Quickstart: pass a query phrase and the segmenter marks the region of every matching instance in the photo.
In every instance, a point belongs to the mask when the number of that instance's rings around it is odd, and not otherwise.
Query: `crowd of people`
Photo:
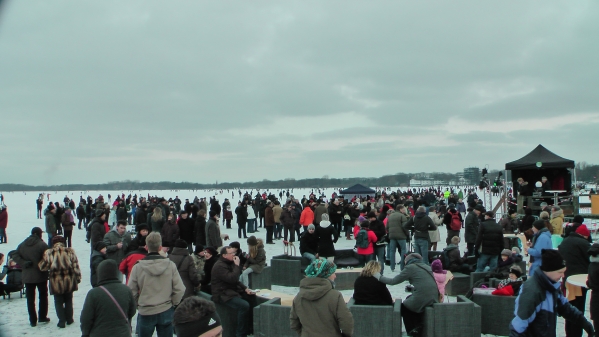
[[[497,223],[494,213],[487,211],[473,190],[456,193],[450,190],[426,189],[421,191],[389,192],[383,190],[371,197],[346,199],[334,192],[330,197],[313,194],[297,199],[287,191],[271,194],[242,194],[234,210],[227,197],[222,204],[216,198],[187,200],[117,195],[113,203],[110,197],[80,198],[78,205],[66,196],[63,204],[51,202],[43,209],[43,194],[37,199],[38,217],[45,219],[45,231],[37,226],[10,256],[1,278],[12,268],[22,270],[22,282],[25,286],[30,326],[48,322],[48,280],[60,329],[73,324],[73,292],[78,290],[82,272],[71,242],[74,228],[85,230],[90,249],[89,271],[91,286],[81,312],[82,336],[130,336],[133,316],[137,313],[136,334],[140,336],[172,336],[174,330],[181,336],[217,336],[223,330],[214,303],[230,307],[238,311],[237,336],[252,335],[252,309],[256,304],[255,293],[249,287],[250,273],[262,273],[267,261],[264,245],[279,240],[290,246],[298,239],[300,255],[310,262],[293,303],[289,326],[303,336],[348,336],[353,334],[353,319],[340,293],[334,289],[336,244],[340,238],[354,240],[354,247],[363,269],[355,284],[354,299],[357,305],[393,305],[393,300],[386,286],[407,282],[412,285],[411,295],[401,303],[405,330],[412,336],[421,335],[424,308],[445,300],[444,289],[455,273],[486,272],[502,280],[499,288],[511,289],[511,294],[518,296],[516,315],[511,327],[514,337],[538,331],[543,324],[555,324],[555,313],[567,317],[566,330],[572,333],[593,330],[583,315],[587,289],[566,299],[557,291],[566,284],[559,279],[595,269],[598,275],[589,278],[590,289],[599,282],[599,269],[592,263],[599,254],[599,244],[591,247],[590,234],[579,215],[572,229],[563,234],[563,212],[556,206],[535,220],[528,212],[520,221],[513,210]],[[560,308],[538,316],[541,307],[522,304],[544,288]],[[247,251],[220,230],[231,226],[234,218],[238,227],[238,239],[246,239]],[[447,227],[446,247],[441,254],[429,255],[441,240],[439,226]],[[523,232],[530,241],[523,248],[503,235]],[[521,249],[531,257],[527,282],[523,272],[516,264],[522,260]],[[565,236],[558,251],[552,250],[552,235]],[[393,277],[384,277],[385,266],[401,272]],[[198,290],[211,295],[212,303],[196,296]],[[0,214],[0,228],[7,213],[5,205]],[[594,318],[599,314],[598,302],[590,311]],[[460,253],[461,236],[466,241],[466,251]],[[10,286],[0,283],[3,292]],[[258,234],[262,228],[265,232],[263,238]]]

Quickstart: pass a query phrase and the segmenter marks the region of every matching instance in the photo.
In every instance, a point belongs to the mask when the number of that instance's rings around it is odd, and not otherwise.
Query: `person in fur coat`
[[[41,271],[49,271],[50,289],[50,294],[54,295],[54,299],[56,311],[59,321],[57,325],[60,328],[65,328],[65,326],[74,323],[73,314],[73,292],[78,290],[78,285],[81,281],[81,273],[77,257],[73,249],[65,247],[65,238],[57,235],[52,238],[52,247],[45,252],[43,258],[38,265]]]

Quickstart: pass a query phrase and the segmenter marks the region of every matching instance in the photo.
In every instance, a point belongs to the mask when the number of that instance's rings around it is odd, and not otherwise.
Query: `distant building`
[[[466,182],[471,185],[476,185],[480,182],[481,176],[481,175],[480,171],[478,167],[471,167],[467,168],[464,168],[463,173],[463,177]]]

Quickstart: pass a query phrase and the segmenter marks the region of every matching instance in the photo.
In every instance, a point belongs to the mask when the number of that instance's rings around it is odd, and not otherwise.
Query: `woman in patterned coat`
[[[45,252],[43,258],[38,265],[41,271],[49,271],[50,289],[50,294],[54,295],[56,313],[59,319],[57,326],[60,328],[65,328],[66,324],[70,325],[74,322],[73,315],[73,292],[78,290],[78,284],[81,280],[81,273],[77,257],[73,248],[65,248],[65,239],[61,236],[54,236],[52,239],[52,247]]]

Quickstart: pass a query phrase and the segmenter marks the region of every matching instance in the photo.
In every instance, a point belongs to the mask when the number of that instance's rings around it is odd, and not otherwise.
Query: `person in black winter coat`
[[[385,261],[386,244],[377,244],[380,242],[384,242],[384,238],[386,234],[386,229],[384,223],[376,216],[375,212],[369,212],[367,216],[370,223],[369,228],[374,232],[377,237],[377,243],[374,244],[374,253],[377,258],[381,268],[381,275],[384,271]],[[381,216],[386,216],[385,214],[381,213]]]
[[[482,272],[488,263],[490,270],[494,270],[497,265],[499,256],[502,252],[504,243],[503,240],[503,230],[501,226],[495,222],[493,212],[485,212],[485,220],[480,224],[475,247],[475,253],[479,255],[477,263],[477,268],[476,272]]]
[[[300,238],[300,252],[301,256],[310,260],[310,262],[314,261],[318,256],[318,247],[319,239],[315,232],[315,226],[312,224],[310,224],[307,231],[303,232]]]
[[[523,233],[524,232],[532,228],[532,224],[536,221],[532,213],[532,208],[529,207],[525,209],[525,215],[520,223],[519,232]]]
[[[195,225],[194,220],[190,218],[188,213],[184,210],[179,211],[179,217],[177,221],[179,228],[180,233],[179,234],[179,238],[187,242],[187,247],[190,254],[193,253],[193,244],[196,240]]]
[[[393,305],[393,299],[385,283],[379,282],[377,278],[373,277],[374,274],[380,272],[380,265],[375,261],[369,261],[362,270],[360,276],[355,280],[353,298],[356,305]]]
[[[588,270],[588,274],[587,287],[591,290],[590,311],[591,317],[595,330],[595,331],[599,331],[599,243],[594,243],[588,251],[589,257],[590,262]]]
[[[319,240],[318,245],[318,254],[320,258],[325,258],[333,263],[335,255],[335,250],[334,243],[336,243],[339,237],[339,234],[331,225],[328,214],[323,214],[322,219],[320,225],[316,230],[316,234]]]
[[[582,225],[577,228],[575,232],[566,237],[558,247],[559,252],[566,264],[564,283],[567,289],[570,286],[567,282],[568,277],[578,274],[584,274],[588,273],[590,261],[588,252],[592,245],[588,241],[590,233],[586,225]],[[581,286],[582,294],[568,302],[584,314],[586,301],[587,289]],[[566,336],[582,336],[582,327],[576,323],[566,321],[565,326]]]
[[[138,250],[140,247],[144,247],[146,245],[145,240],[146,236],[148,235],[150,231],[150,227],[146,224],[144,223],[140,223],[142,224],[137,225],[135,231],[136,229],[137,234],[130,242],[126,249],[125,254]]]
[[[196,246],[200,246],[198,245],[205,246],[206,244],[206,234],[205,230],[206,226],[206,214],[205,210],[201,209],[197,212],[199,214],[198,215],[195,221],[195,233],[196,237],[195,242]]]
[[[244,202],[237,206],[235,210],[237,225],[238,223],[238,238],[242,238],[242,232],[243,234],[243,238],[247,238],[247,231],[246,233],[247,227],[246,229],[248,215],[246,206]]]
[[[211,288],[211,279],[212,271],[214,264],[218,261],[219,257],[215,248],[213,247],[206,247],[204,251],[205,253],[204,275],[200,283],[201,287],[201,291],[212,295]]]
[[[84,205],[84,202],[81,202],[77,208],[76,210],[76,214],[78,221],[78,229],[82,229],[82,221],[84,224],[87,228],[85,220],[86,218],[86,213]]]

